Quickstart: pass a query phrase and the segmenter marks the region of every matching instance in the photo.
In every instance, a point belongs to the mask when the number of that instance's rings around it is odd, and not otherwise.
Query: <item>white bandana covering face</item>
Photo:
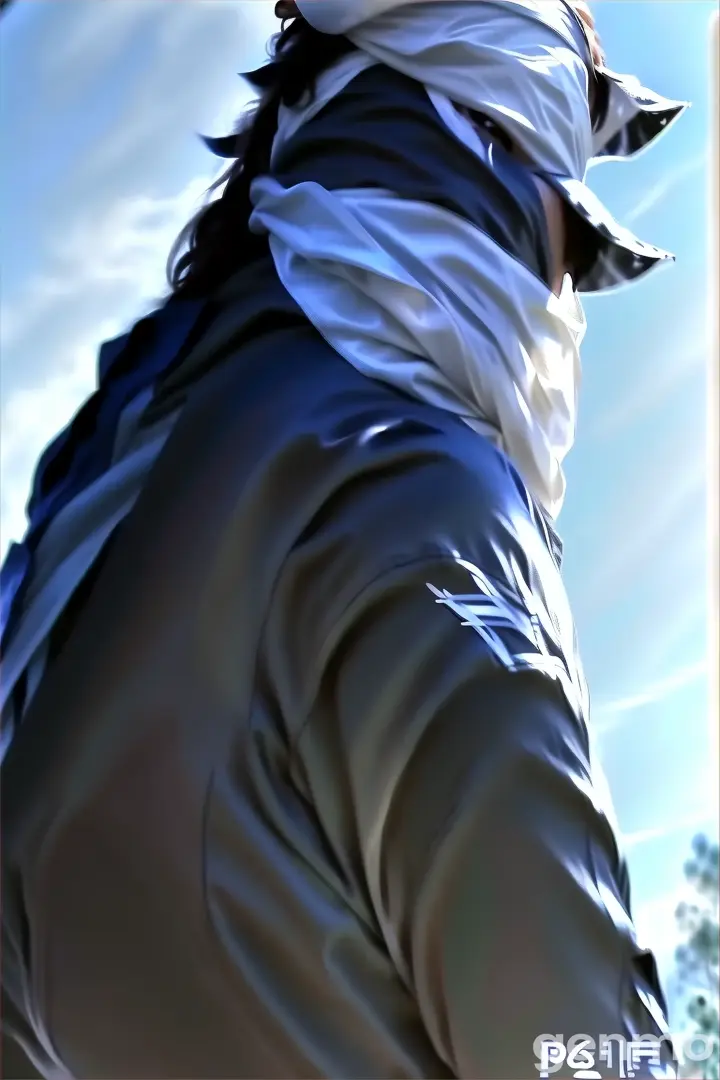
[[[579,348],[585,329],[583,312],[571,287],[558,299],[541,280],[479,230],[449,211],[371,188],[328,191],[312,182],[286,189],[269,176],[253,182],[251,229],[266,233],[281,282],[330,344],[360,371],[455,414],[506,452],[538,501],[553,519],[561,508],[565,490],[562,463],[574,440],[580,372]],[[455,107],[462,104],[494,119],[539,167],[581,184],[595,148],[588,106],[588,71],[571,11],[557,0],[297,0],[305,19],[324,33],[346,33],[358,48],[318,80],[316,99],[306,108],[282,109],[273,154],[361,71],[380,62],[424,84],[441,122],[473,153],[484,153],[479,134]],[[619,156],[623,153],[617,125],[605,121]]]

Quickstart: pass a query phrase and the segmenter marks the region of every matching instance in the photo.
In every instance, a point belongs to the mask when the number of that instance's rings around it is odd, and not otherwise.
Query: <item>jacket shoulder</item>
[[[529,618],[548,628],[560,653],[574,666],[574,627],[546,524],[508,458],[461,422],[430,407],[370,387],[367,400],[336,411],[331,422],[322,425],[312,440],[320,467],[314,493],[323,488],[323,499],[292,547],[279,575],[268,620],[268,638],[295,655],[304,669],[313,667],[337,627],[350,619],[360,597],[369,590],[386,589],[389,596],[412,567],[429,582],[445,580],[444,566],[469,572],[467,593],[473,591],[472,579],[488,582]]]

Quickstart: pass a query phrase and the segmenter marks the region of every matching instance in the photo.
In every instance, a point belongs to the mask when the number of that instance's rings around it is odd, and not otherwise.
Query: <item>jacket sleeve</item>
[[[638,947],[630,918],[625,869],[594,776],[585,724],[569,701],[558,670],[534,658],[506,615],[470,604],[472,584],[461,561],[449,555],[422,559],[388,569],[349,603],[324,643],[297,749],[312,798],[328,831],[350,818],[353,836],[343,841],[356,849],[379,928],[401,978],[414,995],[434,1049],[457,1077],[517,1080],[537,1075],[541,1039],[568,1041],[573,1037],[660,1035],[664,1032],[664,1006],[652,957]],[[590,1062],[576,1055],[549,1074],[570,1077]],[[635,1076],[669,1075],[641,1061],[635,1067]],[[625,1075],[598,1061],[595,1076]]]

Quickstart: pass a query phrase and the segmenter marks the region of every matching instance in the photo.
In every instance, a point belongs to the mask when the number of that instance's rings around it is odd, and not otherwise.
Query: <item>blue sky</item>
[[[707,660],[706,369],[714,351],[708,328],[708,194],[711,86],[708,28],[715,0],[599,0],[594,9],[610,64],[670,96],[693,101],[693,108],[655,148],[632,163],[600,166],[589,175],[591,183],[616,214],[642,237],[677,254],[677,263],[635,286],[585,302],[589,328],[583,351],[583,383],[578,440],[568,462],[569,495],[559,523],[566,546],[566,582],[573,601],[594,708],[594,725],[630,858],[637,920],[668,975],[674,942],[673,910],[682,887],[682,863],[695,830],[717,831],[717,767],[710,752]],[[2,300],[1,529],[3,548],[23,530],[22,512],[33,462],[44,445],[93,388],[95,353],[101,340],[125,328],[162,294],[164,263],[171,243],[217,170],[193,133],[225,133],[248,98],[236,72],[257,65],[274,24],[272,0],[172,0],[63,0],[34,0],[11,9],[0,34],[0,141],[7,151],[0,183]]]

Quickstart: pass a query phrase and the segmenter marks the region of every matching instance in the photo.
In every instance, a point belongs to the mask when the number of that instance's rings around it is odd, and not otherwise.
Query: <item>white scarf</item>
[[[585,328],[579,304],[574,314],[534,275],[482,233],[451,212],[395,197],[390,193],[366,189],[328,192],[317,184],[304,183],[287,190],[269,177],[254,181],[252,229],[266,231],[280,280],[327,341],[358,370],[456,415],[500,446],[516,465],[531,491],[553,518],[561,507],[566,485],[561,464],[573,441],[579,380],[579,344]]]
[[[327,191],[316,183],[301,183],[287,190],[269,176],[253,182],[251,229],[266,233],[281,282],[329,343],[357,369],[454,414],[501,447],[515,464],[535,498],[554,519],[566,493],[562,463],[574,440],[580,372],[579,346],[586,328],[581,308],[571,289],[558,299],[541,280],[472,225],[448,211],[374,189]],[[588,103],[588,76],[576,30],[564,5],[554,0],[440,0],[398,7],[397,0],[363,0],[365,7],[394,8],[365,21],[348,35],[359,48],[319,79],[315,99],[308,107],[282,110],[273,153],[362,69],[380,61],[424,84],[441,121],[474,153],[482,153],[481,138],[452,102],[463,104],[498,120],[541,167],[581,181],[593,148]],[[337,0],[304,0],[299,5],[321,30],[323,9],[338,8]]]

